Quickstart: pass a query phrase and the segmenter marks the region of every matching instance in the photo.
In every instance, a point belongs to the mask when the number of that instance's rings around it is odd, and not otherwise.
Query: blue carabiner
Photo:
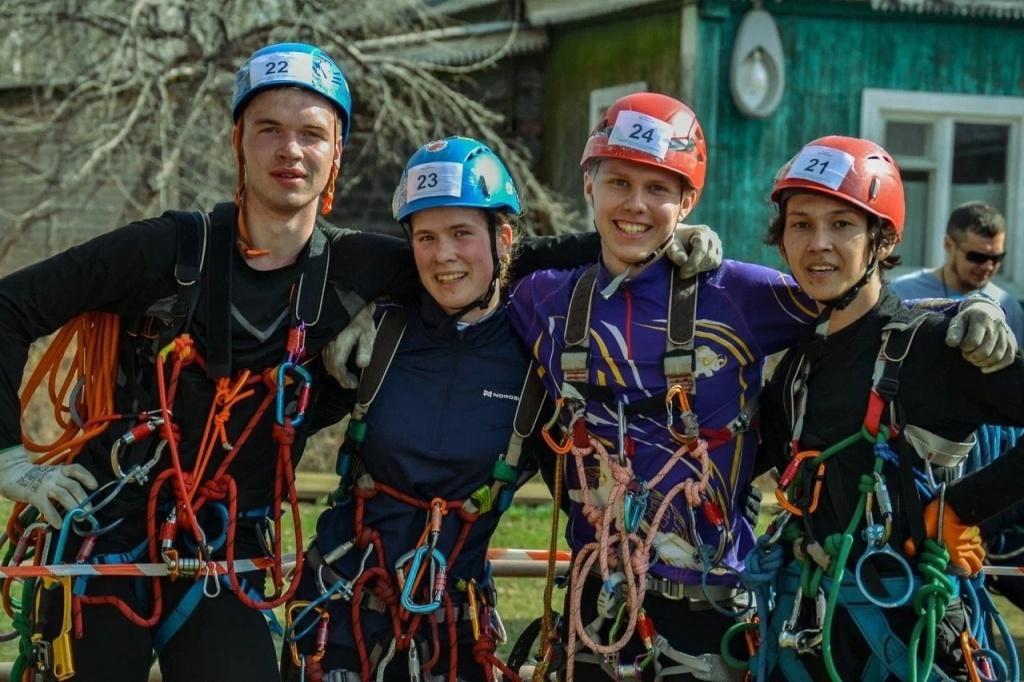
[[[401,566],[411,558],[412,562],[406,578],[402,587],[401,600],[402,607],[411,613],[422,614],[429,614],[441,607],[444,590],[442,585],[439,590],[437,570],[440,570],[442,578],[446,575],[447,567],[445,556],[438,549],[421,546],[404,556],[396,562],[396,571],[401,570]],[[432,601],[426,604],[418,604],[413,601],[412,592],[416,582],[415,578],[425,557],[430,552],[431,567],[430,572],[430,580],[433,597]]]
[[[637,480],[639,491],[633,490],[632,489],[627,492],[624,500],[624,517],[625,529],[628,534],[635,533],[645,517],[649,502],[649,493],[645,481]]]
[[[284,362],[278,368],[276,382],[276,420],[278,424],[285,425],[285,382],[289,372],[299,375],[296,392],[296,412],[291,418],[291,426],[296,427],[302,423],[308,404],[312,378],[310,374],[303,366],[290,362]]]

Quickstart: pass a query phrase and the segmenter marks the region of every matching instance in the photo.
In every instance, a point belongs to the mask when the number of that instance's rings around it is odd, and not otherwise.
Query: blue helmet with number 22
[[[337,109],[341,119],[342,141],[347,142],[351,120],[352,100],[348,84],[341,70],[330,56],[317,47],[303,43],[279,43],[264,47],[253,53],[236,74],[232,108],[233,121],[238,121],[246,104],[257,94],[264,90],[277,87],[299,87],[313,92],[329,100]]]
[[[454,136],[427,143],[414,153],[407,163],[393,198],[393,215],[398,222],[405,223],[412,214],[429,208],[442,207],[478,208],[487,211],[507,211],[519,216],[521,212],[521,203],[511,175],[502,161],[486,144],[472,138]]]

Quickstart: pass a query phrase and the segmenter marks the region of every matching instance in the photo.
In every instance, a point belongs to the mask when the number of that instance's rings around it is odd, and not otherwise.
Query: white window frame
[[[928,158],[897,156],[896,161],[904,169],[931,172],[928,225],[930,234],[926,240],[926,265],[941,264],[945,258],[941,238],[950,209],[950,189],[952,178],[954,127],[956,122],[1004,125],[1009,126],[1006,178],[1006,219],[1013,280],[997,276],[997,283],[1021,298],[1024,293],[1024,160],[1024,97],[956,94],[866,88],[862,94],[860,130],[862,136],[885,144],[884,136],[887,121],[932,124],[931,154]]]
[[[646,81],[639,81],[595,89],[590,92],[589,101],[589,129],[592,130],[598,121],[599,115],[618,99],[630,94],[647,91],[648,86]]]

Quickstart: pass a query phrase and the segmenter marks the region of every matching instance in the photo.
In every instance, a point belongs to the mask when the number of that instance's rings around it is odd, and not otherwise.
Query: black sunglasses
[[[1006,252],[995,254],[991,254],[970,250],[964,252],[966,260],[974,264],[982,265],[990,261],[995,265],[999,265],[1006,256]],[[957,244],[957,249],[961,248],[959,244]]]

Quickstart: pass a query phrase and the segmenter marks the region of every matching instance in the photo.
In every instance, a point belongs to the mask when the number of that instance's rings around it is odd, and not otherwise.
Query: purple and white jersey
[[[817,316],[813,306],[789,276],[765,267],[726,260],[718,269],[698,276],[697,316],[694,341],[696,390],[694,408],[703,433],[726,427],[760,391],[764,357],[794,345],[803,328]],[[661,359],[666,347],[666,323],[672,265],[663,258],[626,282],[607,300],[595,293],[590,320],[590,360],[588,384],[609,387],[616,402],[627,404],[664,396],[668,390]],[[574,286],[586,267],[570,271],[538,270],[518,283],[511,296],[510,319],[540,364],[542,377],[549,394],[558,397],[563,378],[559,357],[564,348],[565,318]],[[733,531],[734,543],[728,549],[722,562],[737,569],[753,542],[753,533],[736,506],[736,491],[743,488],[751,478],[757,446],[757,434],[751,430],[711,449],[712,475],[710,481],[712,498],[722,500]],[[690,541],[690,518],[683,495],[675,497],[654,541],[655,555],[651,573],[674,581],[699,584],[700,574]],[[638,479],[649,480],[679,446],[667,429],[667,408],[628,417],[626,432],[634,444],[632,467]],[[566,465],[566,478],[571,506],[567,529],[568,542],[575,552],[594,539],[594,529],[582,515],[580,482],[571,460]],[[618,408],[593,399],[587,401],[586,420],[589,433],[614,453],[619,449]],[[666,493],[678,483],[695,476],[693,468],[678,463],[651,492],[645,520],[649,521]],[[595,455],[584,458],[588,485],[599,493],[611,485],[607,470],[603,472]],[[698,514],[698,532],[703,541],[717,545],[719,533]],[[602,264],[595,289],[599,291],[613,279]],[[711,575],[708,582],[728,582],[731,577]]]

